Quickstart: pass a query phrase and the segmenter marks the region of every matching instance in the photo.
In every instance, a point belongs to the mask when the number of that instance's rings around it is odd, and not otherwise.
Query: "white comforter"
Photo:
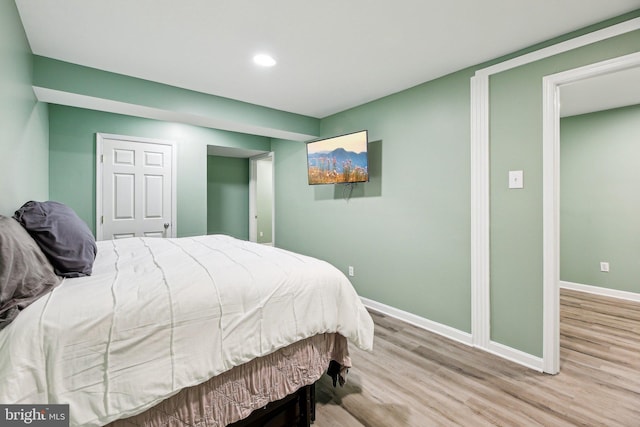
[[[103,425],[115,419],[137,414],[185,387],[195,385],[231,368],[299,340],[324,332],[338,332],[363,349],[372,348],[373,322],[346,277],[326,262],[286,251],[218,235],[176,239],[138,238],[100,242],[92,277],[67,279],[51,293],[42,297],[22,312],[13,323],[0,332],[0,402],[6,404],[69,403],[71,425]]]

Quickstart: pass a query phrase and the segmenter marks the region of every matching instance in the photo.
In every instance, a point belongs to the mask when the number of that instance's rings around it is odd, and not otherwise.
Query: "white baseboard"
[[[543,359],[502,344],[491,341],[489,344],[488,348],[482,348],[486,351],[493,354],[513,362],[543,373],[544,369]]]
[[[622,299],[636,302],[640,302],[640,293],[617,290],[606,288],[564,281],[560,281],[559,284],[560,288],[574,290],[598,295],[602,296]]]
[[[386,315],[400,320],[418,327],[443,336],[453,340],[467,345],[472,346],[472,338],[470,334],[437,322],[432,321],[416,315],[387,305],[362,297],[361,300],[365,306]]]
[[[396,308],[362,297],[361,300],[366,307],[402,321],[469,346],[474,347],[471,334],[459,330]],[[543,371],[543,359],[496,342],[490,342],[488,347],[474,346],[502,358],[524,366],[531,369],[541,372]]]

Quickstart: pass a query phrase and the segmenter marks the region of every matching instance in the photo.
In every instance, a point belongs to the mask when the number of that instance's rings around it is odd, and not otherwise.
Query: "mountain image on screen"
[[[338,183],[343,182],[362,182],[368,180],[367,164],[368,160],[366,152],[357,153],[345,150],[344,148],[338,148],[329,152],[321,152],[311,153],[308,155],[309,177],[310,184]]]

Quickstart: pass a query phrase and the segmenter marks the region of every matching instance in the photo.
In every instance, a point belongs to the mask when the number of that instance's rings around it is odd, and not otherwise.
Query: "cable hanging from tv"
[[[352,183],[345,183],[343,187],[343,197],[346,201],[348,203],[352,195],[354,187],[358,184],[356,183],[350,182]],[[345,192],[347,191],[348,188],[348,193],[345,197]]]

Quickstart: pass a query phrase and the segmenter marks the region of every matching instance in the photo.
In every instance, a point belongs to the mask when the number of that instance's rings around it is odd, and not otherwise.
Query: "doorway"
[[[250,198],[249,231],[250,241],[272,246],[275,244],[275,204],[274,181],[274,152],[268,153],[250,158]]]
[[[560,354],[560,305],[559,300],[560,264],[560,189],[559,184],[560,162],[559,156],[560,148],[560,87],[588,79],[640,66],[640,52],[547,76],[543,80],[543,271],[543,303],[544,307],[543,348],[544,372],[555,373],[559,372]]]

